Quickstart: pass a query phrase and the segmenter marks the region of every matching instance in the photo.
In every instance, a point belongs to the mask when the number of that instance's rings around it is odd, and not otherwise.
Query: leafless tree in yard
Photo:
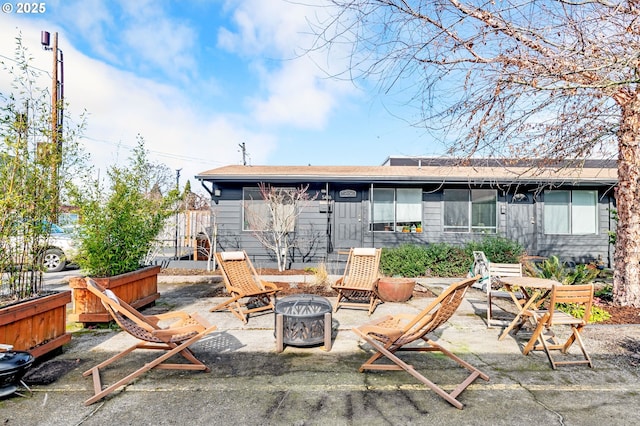
[[[421,111],[415,123],[437,132],[450,153],[463,159],[478,156],[506,159],[536,159],[532,167],[580,166],[580,160],[589,157],[607,158],[617,154],[618,167],[617,210],[619,218],[614,260],[614,299],[617,304],[640,307],[640,15],[640,1],[574,0],[507,0],[485,1],[436,0],[331,0],[330,18],[315,21],[316,49],[328,48],[334,58],[348,46],[349,65],[344,70],[353,81],[376,80],[382,92],[410,93],[409,100]]]
[[[245,217],[254,236],[264,247],[273,252],[276,257],[279,271],[284,271],[288,262],[289,253],[290,249],[296,246],[296,223],[298,217],[309,202],[314,200],[318,195],[311,196],[307,191],[309,185],[293,188],[274,187],[260,182],[259,189],[262,199],[247,202],[245,209]]]

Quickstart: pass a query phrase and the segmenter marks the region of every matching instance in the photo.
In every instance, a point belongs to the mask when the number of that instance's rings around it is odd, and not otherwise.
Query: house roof
[[[298,182],[355,182],[368,183],[379,182],[398,183],[402,182],[427,183],[506,184],[539,184],[543,183],[585,185],[593,184],[604,185],[612,185],[617,183],[617,167],[553,168],[534,168],[522,166],[492,166],[488,167],[454,166],[295,166],[253,166],[231,165],[204,171],[195,177],[201,181],[222,182],[258,182],[262,181],[287,183]]]

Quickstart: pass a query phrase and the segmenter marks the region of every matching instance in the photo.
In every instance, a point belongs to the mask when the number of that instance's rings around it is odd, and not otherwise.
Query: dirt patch
[[[23,381],[28,385],[45,385],[53,383],[66,374],[80,365],[81,361],[78,359],[74,360],[54,359],[42,363],[33,367],[27,372],[23,378]]]

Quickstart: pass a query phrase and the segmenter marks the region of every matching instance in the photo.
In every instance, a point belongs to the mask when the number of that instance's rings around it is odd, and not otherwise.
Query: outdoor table
[[[518,310],[517,315],[500,336],[498,340],[503,340],[509,333],[513,329],[517,326],[518,331],[524,322],[523,316],[529,308],[538,309],[551,292],[553,286],[560,283],[554,280],[534,277],[504,277],[496,278],[505,288],[508,291]],[[519,301],[514,288],[518,288],[523,295],[524,303]]]

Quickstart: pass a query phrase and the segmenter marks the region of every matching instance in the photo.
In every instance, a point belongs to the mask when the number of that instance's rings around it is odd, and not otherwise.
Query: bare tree
[[[317,194],[312,197],[307,192],[309,185],[293,188],[274,187],[260,182],[258,186],[262,199],[247,202],[245,210],[245,217],[256,238],[264,247],[273,252],[276,257],[279,271],[286,270],[290,249],[296,246],[296,225],[297,219],[308,203],[316,198]]]
[[[414,122],[438,133],[450,153],[462,158],[477,156],[518,159],[535,159],[534,167],[579,166],[581,159],[593,156],[604,158],[617,154],[618,167],[617,208],[619,218],[615,250],[614,299],[617,304],[640,307],[640,144],[640,2],[636,0],[553,0],[545,1],[523,0],[484,1],[436,0],[331,0],[335,8],[329,20],[316,22],[317,49],[343,50],[346,44],[350,49],[347,70],[351,79],[375,78],[383,92],[410,93],[410,101],[417,102],[420,113]]]

